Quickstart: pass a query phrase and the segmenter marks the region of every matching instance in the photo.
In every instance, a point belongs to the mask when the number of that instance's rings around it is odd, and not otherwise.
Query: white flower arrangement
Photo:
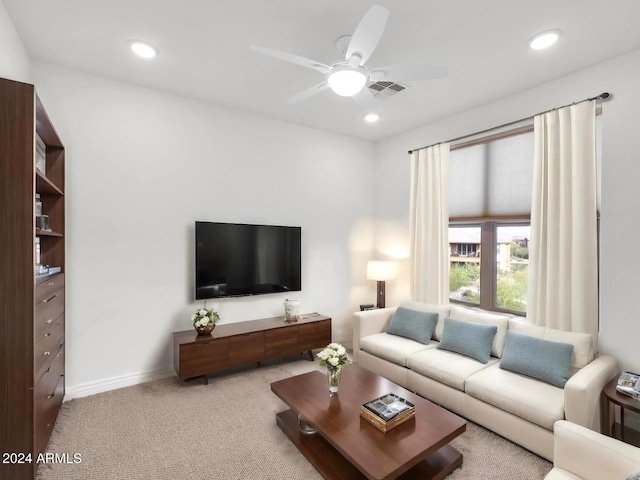
[[[210,325],[214,325],[218,323],[219,319],[219,314],[211,309],[198,309],[191,317],[194,327],[202,327]]]
[[[327,347],[318,353],[317,356],[320,366],[325,366],[330,370],[338,370],[347,365],[352,363],[352,360],[347,353],[345,347],[337,343],[330,343]]]

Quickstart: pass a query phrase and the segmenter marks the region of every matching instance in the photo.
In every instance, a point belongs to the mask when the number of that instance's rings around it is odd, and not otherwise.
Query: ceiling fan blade
[[[287,99],[284,103],[290,104],[307,98],[320,93],[329,88],[326,82],[322,82],[322,83],[315,85],[300,92]]]
[[[425,80],[441,78],[448,76],[449,72],[449,68],[440,66],[416,65],[390,65],[392,66],[381,67],[373,69],[369,72],[371,81],[379,81],[384,80],[405,82],[421,80]]]
[[[273,57],[287,62],[292,63],[313,69],[322,73],[327,73],[330,69],[330,67],[322,63],[300,56],[260,46],[250,45],[250,50]]]
[[[359,65],[363,65],[375,50],[383,34],[389,13],[387,9],[378,5],[373,5],[360,21],[353,34],[346,52],[345,59],[348,61],[354,54],[360,57]]]

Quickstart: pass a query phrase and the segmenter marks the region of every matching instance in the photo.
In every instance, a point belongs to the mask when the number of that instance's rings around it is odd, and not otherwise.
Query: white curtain
[[[411,278],[411,293],[414,300],[438,304],[448,304],[449,253],[448,248],[448,182],[449,144],[445,143],[414,151],[411,156],[410,252]]]
[[[531,218],[531,239],[527,315],[532,323],[568,331],[590,333],[597,349],[598,310],[597,186],[595,136],[595,101],[588,101],[536,116],[534,120],[535,144],[534,177]]]

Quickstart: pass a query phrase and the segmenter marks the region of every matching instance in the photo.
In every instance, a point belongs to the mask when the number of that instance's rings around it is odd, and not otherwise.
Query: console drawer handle
[[[50,399],[54,397],[54,394],[49,394],[47,397],[47,399]]]
[[[49,351],[47,351],[42,355],[47,356],[51,355],[51,352]]]
[[[50,286],[51,286],[55,284],[55,282],[49,282],[45,285]]]
[[[57,297],[57,294],[55,294],[50,297],[42,301],[45,303],[46,303],[52,300],[56,297]]]
[[[205,342],[199,342],[198,345],[207,345],[211,342],[207,341]]]
[[[44,336],[47,337],[51,335],[51,333],[45,333]]]
[[[47,324],[51,324],[53,321],[53,319],[48,319],[45,323]]]

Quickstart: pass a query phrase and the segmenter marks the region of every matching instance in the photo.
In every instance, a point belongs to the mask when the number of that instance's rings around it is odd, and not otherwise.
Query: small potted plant
[[[342,368],[352,363],[352,360],[347,353],[345,347],[337,343],[330,343],[327,347],[318,353],[317,356],[320,366],[326,366],[330,395],[332,395],[338,392]]]
[[[195,329],[199,335],[205,335],[210,334],[215,327],[219,320],[219,314],[212,309],[203,308],[196,311],[191,317],[192,322]]]

